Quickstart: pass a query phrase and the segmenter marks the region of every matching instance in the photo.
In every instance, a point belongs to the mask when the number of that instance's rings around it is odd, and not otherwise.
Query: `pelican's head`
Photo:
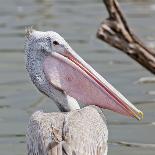
[[[43,62],[43,66],[40,66],[43,71],[48,82],[57,89],[62,90],[66,94],[88,105],[93,104],[102,108],[108,109],[121,114],[137,118],[139,121],[143,117],[143,113],[139,110],[132,104],[121,94],[101,76],[77,54],[61,36],[55,32],[51,31],[43,32],[32,30],[28,30],[27,35],[27,39],[26,43],[27,45],[26,50],[28,50],[27,48],[32,48],[31,52],[33,53],[33,50],[37,50],[39,52],[43,52],[46,56]]]
[[[30,45],[36,50],[41,51],[43,51],[48,54],[58,53],[63,54],[67,51],[70,51],[71,50],[69,45],[68,44],[64,39],[63,37],[62,37],[57,33],[53,31],[49,31],[45,32],[37,31],[33,29],[29,29],[25,30],[27,31],[26,33],[27,41],[26,43]]]

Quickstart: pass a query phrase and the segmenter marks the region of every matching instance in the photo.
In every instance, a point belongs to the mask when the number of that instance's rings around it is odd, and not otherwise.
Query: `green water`
[[[58,111],[58,110],[54,103],[42,95],[37,90],[32,84],[25,69],[23,48],[24,44],[24,32],[25,26],[33,25],[36,29],[44,31],[49,30],[54,30],[61,34],[70,44],[77,53],[82,57],[131,101],[144,111],[145,115],[144,120],[140,122],[106,111],[105,113],[108,120],[109,136],[109,155],[155,155],[155,147],[150,145],[143,145],[143,147],[138,147],[142,144],[155,144],[155,80],[148,79],[147,82],[144,77],[152,77],[154,76],[128,57],[119,51],[96,39],[95,35],[101,21],[107,17],[107,12],[101,0],[0,0],[0,155],[26,155],[25,132],[29,117],[32,113],[38,109],[43,109],[46,111]],[[120,3],[125,13],[130,25],[139,36],[146,42],[149,47],[155,48],[155,0],[119,0]],[[125,144],[119,143],[125,140]],[[138,143],[138,145],[131,145],[134,143]]]

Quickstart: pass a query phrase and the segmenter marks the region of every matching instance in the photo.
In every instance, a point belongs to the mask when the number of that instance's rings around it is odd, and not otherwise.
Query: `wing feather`
[[[89,106],[82,109],[73,111],[66,113],[49,113],[37,112],[33,114],[30,120],[27,133],[27,137],[28,155],[106,155],[107,151],[107,144],[108,132],[105,120],[103,118],[100,113],[95,106]]]

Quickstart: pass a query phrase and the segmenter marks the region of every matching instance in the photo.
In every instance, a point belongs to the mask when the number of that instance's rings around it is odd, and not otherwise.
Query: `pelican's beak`
[[[69,95],[87,104],[93,104],[99,106],[99,107],[109,109],[118,113],[136,118],[136,119],[141,120],[143,117],[143,113],[139,110],[132,104],[120,93],[110,84],[100,75],[89,65],[76,53],[70,48],[66,50],[65,50],[64,54],[56,52],[52,54],[52,57],[48,57],[44,63],[44,70],[47,77],[51,82],[53,84],[63,90]],[[56,78],[57,76],[57,80],[59,79],[60,80],[56,82]]]

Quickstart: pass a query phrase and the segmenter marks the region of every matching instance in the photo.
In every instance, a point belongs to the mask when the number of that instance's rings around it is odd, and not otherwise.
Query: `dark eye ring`
[[[56,41],[53,41],[54,46],[55,45],[59,45],[60,44]]]

